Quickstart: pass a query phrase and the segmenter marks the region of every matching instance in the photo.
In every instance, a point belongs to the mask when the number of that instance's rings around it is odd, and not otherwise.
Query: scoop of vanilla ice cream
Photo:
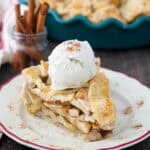
[[[96,68],[94,53],[90,45],[87,41],[69,40],[70,41],[66,41],[60,44],[55,48],[51,54],[48,59],[49,61],[49,67],[48,72],[51,79],[52,85],[50,86],[54,89],[59,90],[71,88],[77,88],[82,86],[83,85],[92,78],[94,77],[97,71],[97,66]]]

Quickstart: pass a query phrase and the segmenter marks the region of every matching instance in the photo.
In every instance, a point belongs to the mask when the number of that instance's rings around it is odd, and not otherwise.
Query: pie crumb
[[[15,108],[14,108],[13,104],[10,104],[7,106],[9,111],[11,112],[14,111]]]
[[[138,107],[142,107],[144,104],[143,100],[138,100],[136,103],[136,104]]]
[[[140,124],[136,124],[132,126],[132,128],[139,129],[144,126],[141,125],[143,124],[138,123]]]
[[[23,123],[19,124],[19,128],[24,129],[28,128],[28,127],[25,123],[21,122]]]
[[[130,106],[126,108],[125,109],[123,113],[125,115],[131,114],[132,112],[132,107]]]

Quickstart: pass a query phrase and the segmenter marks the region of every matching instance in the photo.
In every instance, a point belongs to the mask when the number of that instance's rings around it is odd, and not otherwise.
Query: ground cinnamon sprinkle
[[[76,41],[71,41],[67,43],[67,50],[70,51],[80,51],[80,43]]]
[[[141,125],[143,124],[138,123],[140,124],[136,124],[132,126],[132,128],[139,129],[144,126]]]
[[[18,126],[22,129],[26,129],[27,127],[28,126],[23,123],[22,123]]]
[[[14,107],[13,104],[10,104],[7,106],[10,112],[14,111]]]
[[[125,109],[123,113],[123,114],[127,115],[131,113],[132,113],[132,107],[130,106],[126,108]]]

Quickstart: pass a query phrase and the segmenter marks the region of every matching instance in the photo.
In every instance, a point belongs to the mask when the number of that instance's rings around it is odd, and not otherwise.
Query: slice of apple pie
[[[110,136],[115,125],[116,117],[115,107],[109,95],[109,82],[103,72],[97,72],[95,76],[89,81],[80,88],[76,88],[61,90],[55,90],[51,88],[51,79],[48,74],[48,62],[41,61],[41,64],[37,66],[34,66],[24,69],[22,73],[26,80],[22,90],[22,94],[21,95],[25,106],[29,113],[49,120],[53,123],[57,125],[61,125],[77,136],[82,138],[88,141],[92,141],[99,140],[108,136]],[[99,61],[96,61],[97,67],[100,65]]]

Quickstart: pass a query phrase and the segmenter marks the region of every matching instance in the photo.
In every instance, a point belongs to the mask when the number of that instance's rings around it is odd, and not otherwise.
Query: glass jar
[[[9,39],[9,49],[12,51],[24,51],[32,49],[32,50],[43,51],[47,49],[48,48],[47,31],[45,27],[43,31],[43,32],[32,34],[28,34],[17,32],[15,30],[15,26],[14,26],[8,31]]]

